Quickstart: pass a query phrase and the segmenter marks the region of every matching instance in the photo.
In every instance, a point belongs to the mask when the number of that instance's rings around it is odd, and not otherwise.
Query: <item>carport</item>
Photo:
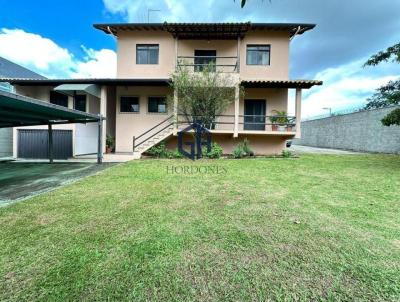
[[[54,159],[53,152],[53,132],[52,125],[78,123],[98,123],[98,130],[97,163],[102,163],[103,154],[102,153],[102,131],[104,118],[100,115],[91,114],[67,108],[20,95],[2,91],[0,91],[0,128],[18,127],[25,126],[30,126],[47,125],[49,134],[48,136],[49,160],[52,164]]]

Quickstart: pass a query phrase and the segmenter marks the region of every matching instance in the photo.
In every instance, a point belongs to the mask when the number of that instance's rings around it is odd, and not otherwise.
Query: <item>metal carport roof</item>
[[[66,108],[62,106],[56,105],[35,99],[12,93],[0,91],[0,128],[23,126],[45,125],[54,124],[82,123],[97,122],[100,120],[100,116]]]
[[[58,91],[59,92],[70,96],[74,96],[77,93],[85,93],[96,97],[99,98],[101,97],[101,87],[95,84],[62,84],[54,88],[54,91]]]
[[[53,160],[53,138],[52,125],[58,124],[83,123],[98,122],[98,146],[97,159],[98,163],[102,163],[102,139],[101,139],[104,117],[70,109],[35,99],[20,95],[2,91],[0,91],[0,128],[16,127],[23,126],[48,125],[49,133],[49,159],[52,164]]]

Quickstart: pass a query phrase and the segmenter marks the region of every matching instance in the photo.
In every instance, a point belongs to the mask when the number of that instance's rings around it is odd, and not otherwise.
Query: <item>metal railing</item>
[[[154,126],[141,134],[137,137],[133,136],[133,151],[134,153],[135,149],[144,143],[157,135],[166,129],[172,126],[174,123],[173,119],[174,117],[175,116],[171,115],[169,117]]]
[[[290,132],[295,131],[296,123],[296,116],[283,116],[251,115],[239,115],[239,130],[269,131],[284,132]],[[231,114],[223,114],[221,115],[216,115],[214,120],[207,128],[211,130],[217,130],[234,131],[235,115]],[[190,123],[186,120],[182,120],[183,115],[178,115],[178,129],[180,125],[189,125]]]
[[[213,71],[224,72],[228,72],[235,73],[239,72],[239,62],[237,56],[177,56],[177,68],[186,67],[192,68],[196,72],[201,71],[208,67]]]
[[[270,131],[285,132],[285,131],[289,132],[294,131],[296,124],[296,116],[280,116],[276,115],[272,116],[262,115],[239,115],[239,121],[240,119],[239,125],[243,125],[243,130],[251,130]]]

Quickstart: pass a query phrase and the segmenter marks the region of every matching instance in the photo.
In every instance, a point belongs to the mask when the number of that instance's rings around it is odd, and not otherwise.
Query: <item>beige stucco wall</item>
[[[133,142],[133,137],[138,136],[162,121],[172,114],[171,107],[168,114],[148,113],[148,96],[166,96],[173,93],[169,87],[129,87],[119,86],[116,91],[117,98],[116,103],[116,152],[132,152]],[[287,104],[288,94],[287,89],[246,89],[243,96],[240,101],[240,115],[244,115],[244,99],[257,99],[266,100],[266,115],[273,115],[272,110],[287,110]],[[120,96],[135,96],[139,97],[140,113],[120,113]],[[220,121],[230,122],[231,124],[217,125],[216,129],[221,130],[228,130],[233,131],[233,117],[221,117]],[[224,114],[230,115],[234,115],[234,104],[232,103]],[[233,133],[224,138],[233,140]],[[239,130],[243,130],[243,125],[239,125]],[[255,135],[257,141],[258,143],[259,137]],[[239,119],[243,122],[243,116]],[[273,141],[278,140],[275,137]],[[262,148],[266,147],[264,146],[262,142]]]
[[[225,57],[230,57],[237,56],[237,40],[180,40],[178,43],[178,56],[194,56],[194,50],[216,50],[216,56]],[[237,59],[229,58],[217,58],[216,63],[218,65],[232,65],[236,64]],[[235,67],[228,66],[217,66],[217,70],[221,72],[233,72]],[[182,60],[187,64],[194,64],[194,59],[188,58]],[[192,71],[195,67],[189,67]]]
[[[125,32],[123,31],[118,33],[118,54],[117,77],[122,78],[169,78],[175,69],[176,59],[175,40],[170,33],[159,31],[131,31]],[[240,41],[240,76],[242,80],[257,79],[288,79],[289,73],[289,33],[276,31],[258,31],[247,33],[245,37]],[[237,56],[237,50],[238,40],[179,40],[177,44],[178,46],[178,56],[194,56],[194,49],[205,50],[217,50],[217,56]],[[271,64],[267,66],[262,66],[246,65],[246,52],[247,44],[271,44]],[[136,64],[136,44],[159,44],[159,64],[153,65],[146,65]],[[235,64],[236,59],[218,59],[217,64]],[[219,70],[224,71],[233,71],[232,67],[220,67]],[[188,63],[193,63],[188,59]]]
[[[243,90],[243,95],[240,100],[239,107],[239,115],[244,115],[244,108],[245,100],[248,99],[265,100],[266,104],[266,115],[269,116],[274,115],[274,110],[282,111],[283,110],[287,112],[288,108],[288,89],[277,89],[255,88],[249,88]],[[215,129],[220,130],[233,130],[233,125],[227,124],[217,124]],[[225,122],[229,123],[234,121],[234,117],[230,116],[228,117],[221,117],[217,120],[220,122]],[[224,114],[227,115],[234,115],[234,102],[228,108]],[[239,124],[239,131],[243,130],[243,124]],[[270,126],[266,126],[266,131],[272,130]],[[241,123],[243,121],[243,117],[239,117]]]
[[[247,138],[250,143],[250,148],[254,151],[256,155],[271,155],[280,154],[285,147],[287,137],[281,136],[250,135],[241,135],[237,138],[233,138],[231,134],[213,134],[212,141],[218,143],[222,148],[224,154],[232,154],[233,149],[237,146],[237,144]],[[171,137],[167,142],[167,148],[173,150],[177,149],[178,144],[177,141],[177,137]]]
[[[171,73],[175,67],[175,43],[173,38],[168,32],[156,31],[135,32],[132,31],[128,32],[121,32],[118,34],[117,67],[117,78],[169,78]],[[159,64],[136,64],[136,44],[159,44]]]
[[[166,96],[172,93],[171,89],[168,87],[156,87],[138,86],[134,87],[120,86],[116,90],[117,99],[116,100],[116,135],[115,140],[116,148],[116,152],[132,152],[133,144],[133,136],[138,136],[154,126],[167,118],[171,114],[171,108],[169,108],[170,113],[148,113],[148,96]],[[120,96],[135,96],[139,97],[139,113],[120,113]]]
[[[289,45],[290,41],[288,32],[260,31],[256,32],[251,32],[246,34],[240,45],[240,76],[242,80],[257,79],[289,79]],[[246,65],[246,46],[249,44],[267,44],[271,45],[270,61],[270,65],[264,66],[250,65]]]

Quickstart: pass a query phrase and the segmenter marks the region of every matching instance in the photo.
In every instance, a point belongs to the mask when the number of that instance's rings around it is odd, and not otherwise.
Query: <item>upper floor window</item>
[[[50,103],[57,105],[63,106],[68,108],[68,96],[60,93],[56,91],[50,91]]]
[[[270,45],[247,45],[247,52],[246,61],[247,65],[270,65]]]
[[[136,64],[158,64],[159,50],[159,45],[157,44],[138,44],[136,47]]]
[[[81,111],[86,112],[86,95],[76,95],[74,98],[74,109],[77,110]]]
[[[164,97],[149,97],[148,100],[148,112],[153,113],[166,113],[167,111],[166,98]]]
[[[215,72],[216,70],[216,50],[195,50],[194,55],[195,53],[194,62],[194,70],[197,71],[202,71],[207,68],[208,69],[210,69],[210,71]]]
[[[120,101],[120,112],[139,112],[139,99],[138,97],[126,96],[121,96]]]

